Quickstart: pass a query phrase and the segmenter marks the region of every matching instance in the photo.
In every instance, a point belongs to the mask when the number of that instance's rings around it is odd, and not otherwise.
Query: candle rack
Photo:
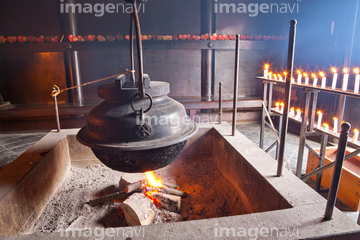
[[[337,132],[335,133],[331,130],[326,131],[323,127],[318,128],[315,123],[316,107],[319,92],[327,92],[329,93],[360,98],[360,95],[352,92],[348,90],[344,91],[337,89],[334,90],[329,87],[323,88],[310,86],[303,84],[291,83],[290,90],[293,88],[302,88],[305,96],[305,100],[303,106],[303,115],[301,119],[288,116],[288,120],[294,121],[301,124],[300,130],[299,147],[296,172],[297,176],[304,181],[308,180],[312,176],[317,175],[315,188],[319,192],[321,188],[321,180],[323,171],[334,166],[334,162],[331,163],[324,166],[325,153],[329,137],[339,139],[341,133]],[[262,77],[256,77],[263,82],[263,105],[260,132],[260,148],[264,149],[264,131],[266,126],[273,128],[279,136],[282,130],[281,128],[284,118],[284,114],[272,107],[272,98],[274,85],[285,85],[285,81],[273,80]],[[305,147],[319,159],[318,167],[306,175],[301,175]],[[306,142],[306,138],[311,136],[320,136],[321,140],[320,153],[318,153],[310,146]],[[357,150],[345,155],[345,161],[355,156],[360,153],[360,141],[350,142],[346,145]],[[268,148],[264,151],[268,152],[276,146],[276,159],[278,160],[279,147],[282,143],[277,140]],[[274,129],[272,122],[270,117],[274,117],[279,117],[279,130]],[[267,117],[269,119],[270,125],[266,120]]]

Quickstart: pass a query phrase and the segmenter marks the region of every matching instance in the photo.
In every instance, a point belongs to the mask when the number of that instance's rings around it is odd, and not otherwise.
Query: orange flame
[[[146,187],[145,186],[145,190],[143,194],[146,196],[144,197],[147,197],[154,203],[156,207],[160,207],[161,206],[161,202],[157,199],[152,196],[152,193],[158,193],[158,191],[154,190],[156,191],[150,191],[152,192],[147,191]]]
[[[265,64],[265,68],[264,66],[265,70],[267,70],[269,69],[269,65],[267,64]]]
[[[354,71],[354,73],[358,75],[360,72],[359,68],[355,68]]]
[[[311,76],[314,78],[316,78],[316,74],[315,76],[314,72]]]
[[[344,68],[343,71],[345,74],[348,74],[348,70],[349,72],[348,68]]]
[[[329,125],[326,123],[323,124],[325,128],[329,128]]]
[[[287,72],[284,72],[284,75],[287,76]]]
[[[283,102],[279,104],[281,105],[279,106],[282,106],[283,108],[284,104]]]
[[[148,171],[150,172],[145,172],[145,175],[149,186],[154,187],[163,187],[162,181],[161,178],[157,178],[154,173],[153,171]]]
[[[321,72],[318,74],[322,77],[325,77],[325,74],[322,72]]]
[[[298,72],[296,73],[301,74],[301,71],[299,70],[296,71]]]
[[[337,73],[337,69],[333,67],[332,69],[331,67],[331,70],[334,74]]]
[[[276,107],[279,107],[280,105],[279,101],[278,103],[277,101],[275,104]]]
[[[323,113],[320,111],[318,111],[317,114],[319,114],[319,115]]]
[[[304,77],[308,77],[308,74],[307,73],[303,73]]]
[[[145,174],[147,181],[147,186],[149,187],[153,187],[158,188],[163,187],[163,184],[161,178],[158,178],[156,177],[154,172],[152,171],[148,171],[150,172],[145,172]],[[143,194],[147,197],[158,207],[161,205],[160,201],[152,196],[152,193],[158,193],[158,191],[156,190],[152,191],[148,191],[146,187],[145,186],[145,190]]]

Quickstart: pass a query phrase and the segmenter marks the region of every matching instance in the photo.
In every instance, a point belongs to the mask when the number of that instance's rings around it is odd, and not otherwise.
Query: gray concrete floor
[[[293,173],[297,172],[296,171],[297,165],[298,151],[299,139],[299,135],[288,132],[285,147],[285,155],[289,162],[290,163],[290,167]],[[247,122],[237,124],[237,129],[249,139],[255,143],[255,144],[259,145],[260,139],[260,123]],[[266,126],[265,130],[264,145],[264,149],[266,149],[273,144],[277,140],[272,129]],[[307,161],[308,153],[307,149],[305,148],[303,161],[302,168],[302,174],[305,174],[306,170],[306,165]],[[306,142],[308,144],[313,148],[320,148],[320,144],[316,142],[307,139]],[[275,158],[275,154],[276,148],[273,148],[268,154]]]
[[[35,143],[43,137],[46,133],[13,133],[11,134],[0,134],[0,170],[5,167],[9,164],[29,148]]]

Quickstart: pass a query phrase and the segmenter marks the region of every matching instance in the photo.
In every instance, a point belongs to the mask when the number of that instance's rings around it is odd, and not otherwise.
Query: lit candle
[[[326,86],[326,78],[324,73],[322,72],[319,73],[322,78],[321,84],[321,88],[325,88]]]
[[[302,75],[300,70],[297,70],[298,75],[297,82],[299,84],[301,84],[302,76]]]
[[[290,117],[295,117],[295,110],[293,106],[290,110],[290,115],[289,113]]]
[[[343,73],[344,71],[344,75],[342,87],[342,91],[346,91],[348,86],[348,82],[349,76],[348,69],[346,68],[344,68]]]
[[[354,92],[355,94],[359,94],[359,90],[360,78],[360,72],[359,68],[355,68],[354,71],[356,75],[355,79]]]
[[[317,83],[318,79],[315,74],[312,74],[313,79],[314,77],[313,83],[313,87],[317,87]]]
[[[278,80],[281,81],[283,80],[281,74],[278,74]]]
[[[337,128],[338,130],[338,120],[335,116],[333,119],[334,121],[333,131],[336,135],[338,133]]]
[[[322,112],[320,111],[316,112],[318,113],[318,117],[317,128],[320,129],[322,120]]]
[[[294,83],[294,78],[292,76],[291,80],[291,83]]]
[[[328,132],[329,130],[329,125],[326,123],[323,124],[324,128],[324,131]]]
[[[268,73],[269,65],[267,64],[265,64],[264,69],[264,78],[268,78]]]
[[[308,85],[309,83],[309,78],[307,73],[303,73],[303,74],[305,78],[305,85]]]
[[[283,80],[286,81],[287,77],[287,72],[284,72],[285,79]]]
[[[353,142],[354,142],[358,141],[359,133],[358,129],[355,129],[354,131],[354,135],[352,141]]]
[[[301,110],[299,109],[295,110],[297,111],[296,117],[295,118],[299,120],[301,119]]]
[[[275,103],[276,109],[277,110],[275,111],[280,112],[280,103],[278,102]]]
[[[284,102],[280,103],[281,109],[282,110],[280,110],[283,115],[284,111],[284,103],[282,103]]]
[[[273,74],[273,79],[276,80],[277,80],[277,74]]]
[[[332,85],[332,89],[335,90],[336,88],[337,81],[338,75],[336,68],[333,68],[331,69],[334,74],[333,77]]]
[[[268,74],[268,79],[270,79],[271,81],[272,77],[272,72],[271,72],[269,73]]]

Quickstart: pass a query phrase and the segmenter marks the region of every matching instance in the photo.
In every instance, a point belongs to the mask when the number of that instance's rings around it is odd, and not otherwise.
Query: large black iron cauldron
[[[170,85],[165,82],[151,82],[149,77],[143,73],[143,60],[140,25],[136,5],[141,0],[125,0],[133,4],[133,12],[130,19],[130,62],[131,74],[130,81],[126,81],[125,76],[121,76],[112,84],[98,86],[98,95],[106,100],[92,110],[87,117],[87,125],[78,132],[77,139],[85,145],[89,146],[97,157],[107,166],[115,170],[127,172],[144,172],[164,167],[174,161],[183,150],[187,140],[197,132],[196,124],[187,117],[184,106],[167,96],[170,91]],[[135,81],[133,40],[134,26],[136,31],[138,69],[138,81]]]
[[[87,126],[81,129],[77,135],[77,139],[83,144],[91,147],[95,155],[107,166],[115,170],[127,172],[143,172],[160,168],[169,164],[175,160],[184,148],[187,139],[194,135],[197,130],[196,124],[189,119],[186,113],[183,105],[172,99],[167,96],[170,89],[169,83],[152,81],[146,91],[147,95],[152,96],[152,106],[149,111],[145,113],[142,120],[139,112],[132,109],[131,104],[132,97],[137,94],[137,88],[126,89],[124,86],[131,83],[117,80],[115,84],[102,85],[98,87],[98,92],[100,97],[106,99],[102,103],[90,111],[87,118]],[[150,106],[150,102],[149,98],[135,100],[132,106],[136,109],[142,109],[146,110]]]

